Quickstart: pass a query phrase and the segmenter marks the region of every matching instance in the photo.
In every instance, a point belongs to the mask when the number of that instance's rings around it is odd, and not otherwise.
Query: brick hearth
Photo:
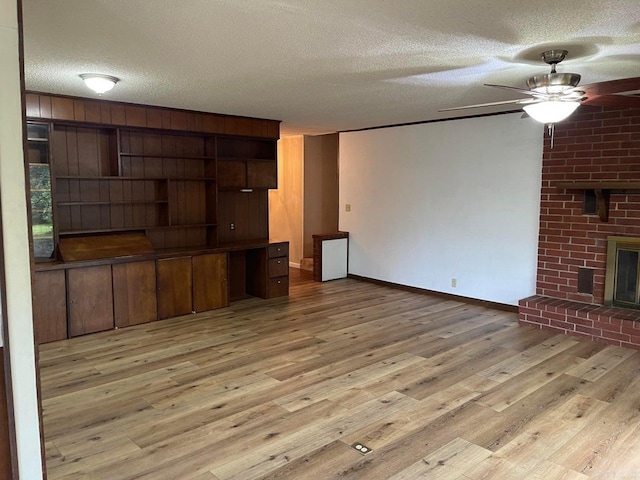
[[[565,182],[596,181],[640,181],[640,108],[620,109],[598,108],[582,106],[569,120],[556,125],[555,146],[551,150],[549,138],[545,137],[542,178],[540,225],[536,295],[520,301],[519,313],[520,323],[603,341],[608,343],[640,349],[640,311],[607,307],[603,307],[608,235],[640,237],[640,191],[611,192],[608,221],[603,223],[597,215],[583,215],[584,191],[559,189],[558,184]],[[578,293],[578,269],[589,269],[593,275],[593,289],[591,293]]]

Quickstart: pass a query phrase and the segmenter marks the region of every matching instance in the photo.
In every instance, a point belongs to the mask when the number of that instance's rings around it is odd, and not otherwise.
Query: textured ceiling
[[[312,134],[514,109],[508,106],[439,113],[439,108],[519,98],[509,92],[482,86],[487,82],[523,87],[526,77],[549,71],[538,55],[548,47],[568,49],[569,55],[558,71],[581,73],[582,84],[640,75],[640,0],[214,0],[23,0],[26,88],[32,90],[88,97],[92,96],[79,77],[79,73],[106,73],[122,79],[105,99],[283,120],[282,132]]]

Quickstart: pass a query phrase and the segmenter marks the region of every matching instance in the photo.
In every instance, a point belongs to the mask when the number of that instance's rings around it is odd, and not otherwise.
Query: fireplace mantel
[[[640,191],[640,182],[636,181],[621,181],[599,180],[594,180],[590,181],[557,182],[556,186],[558,189],[567,190],[595,190],[599,189],[601,190],[632,191]]]
[[[592,181],[558,182],[556,186],[558,190],[592,190],[595,192],[598,208],[597,212],[599,217],[602,222],[608,222],[609,199],[611,191],[620,192],[636,192],[640,191],[640,182],[626,181],[592,180]]]

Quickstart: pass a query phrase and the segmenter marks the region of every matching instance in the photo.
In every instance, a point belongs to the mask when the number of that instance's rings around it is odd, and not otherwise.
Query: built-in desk
[[[228,306],[229,302],[250,296],[271,298],[288,295],[288,242],[256,240],[224,245],[213,248],[160,250],[148,253],[64,262],[36,263],[33,302],[34,325],[37,343],[44,343],[100,331],[143,323],[176,316],[207,311]]]

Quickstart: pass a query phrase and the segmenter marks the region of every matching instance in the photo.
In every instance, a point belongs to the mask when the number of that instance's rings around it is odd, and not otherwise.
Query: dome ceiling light
[[[88,87],[95,92],[100,95],[106,92],[111,90],[119,80],[118,78],[113,76],[101,74],[80,74],[80,76]]]

